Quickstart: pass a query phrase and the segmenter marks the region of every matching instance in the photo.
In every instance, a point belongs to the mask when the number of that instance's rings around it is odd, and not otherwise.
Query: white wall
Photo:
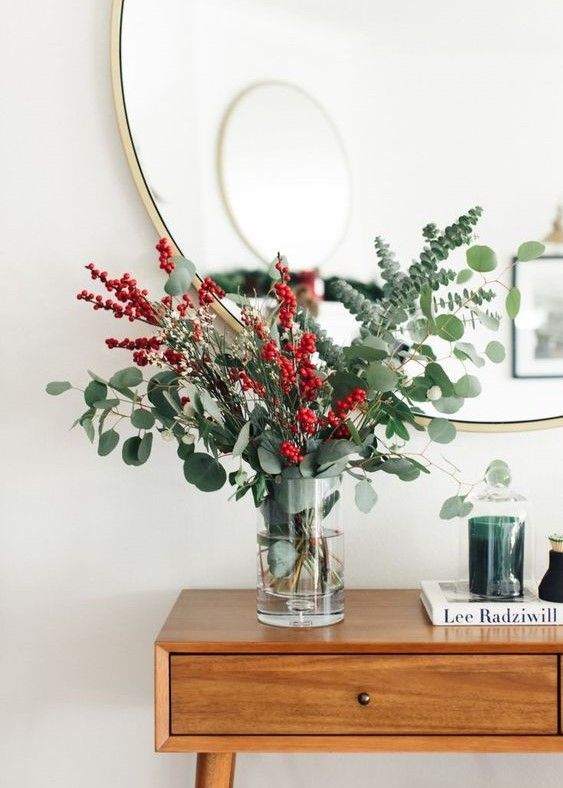
[[[73,294],[87,283],[81,266],[92,259],[112,271],[132,270],[150,284],[158,281],[151,248],[156,238],[134,189],[120,146],[112,109],[108,59],[109,2],[53,0],[48,3],[13,3],[3,11],[2,73],[13,80],[3,90],[2,160],[3,228],[1,278],[2,308],[2,442],[0,566],[0,784],[9,788],[123,788],[181,788],[193,779],[193,757],[152,753],[152,641],[180,587],[253,585],[254,513],[248,502],[227,503],[227,491],[209,497],[186,486],[170,444],[159,445],[149,466],[125,469],[117,455],[100,461],[82,435],[67,429],[81,405],[70,393],[58,400],[44,395],[44,382],[58,377],[82,382],[87,366],[105,373],[119,361],[105,350],[102,340],[122,327],[76,302]],[[439,788],[495,785],[502,788],[560,784],[560,760],[555,756],[461,755],[284,756],[250,755],[239,758],[239,785],[247,788],[340,785]],[[415,483],[406,488],[387,478],[377,480],[381,503],[373,516],[360,516],[349,506],[347,580],[349,586],[416,586],[420,578],[446,576],[455,571],[454,526],[439,523],[435,513],[450,488],[447,480],[436,474],[431,484]],[[464,435],[447,452],[470,478],[494,455],[511,462],[518,485],[534,501],[539,545],[545,550],[545,532],[561,527],[563,500],[560,457],[561,431],[509,436]]]

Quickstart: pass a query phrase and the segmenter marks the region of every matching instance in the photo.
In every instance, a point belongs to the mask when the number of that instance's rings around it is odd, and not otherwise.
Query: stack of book
[[[523,596],[517,599],[492,601],[476,598],[470,594],[467,585],[459,584],[453,581],[421,581],[421,600],[432,623],[441,626],[492,626],[521,625],[530,626],[563,624],[563,603],[546,602],[539,599],[535,589],[526,587]]]

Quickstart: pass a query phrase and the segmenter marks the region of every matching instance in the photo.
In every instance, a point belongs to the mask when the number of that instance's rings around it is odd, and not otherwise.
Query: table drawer
[[[557,656],[504,655],[305,656],[249,655],[171,655],[170,678],[171,732],[177,734],[554,734],[558,732]],[[362,705],[358,697],[363,693],[370,696],[367,705]]]

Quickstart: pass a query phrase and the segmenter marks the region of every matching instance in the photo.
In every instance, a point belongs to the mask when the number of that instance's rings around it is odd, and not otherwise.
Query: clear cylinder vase
[[[344,616],[344,542],[341,524],[341,476],[322,479],[283,479],[272,485],[271,493],[260,508],[257,535],[257,617],[262,623],[282,627],[316,627],[330,625],[341,621]]]

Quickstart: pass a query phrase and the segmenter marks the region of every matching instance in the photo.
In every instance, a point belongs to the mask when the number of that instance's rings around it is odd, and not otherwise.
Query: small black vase
[[[539,598],[545,601],[556,602],[563,602],[563,552],[559,552],[551,550],[549,552],[549,567],[539,586]]]

